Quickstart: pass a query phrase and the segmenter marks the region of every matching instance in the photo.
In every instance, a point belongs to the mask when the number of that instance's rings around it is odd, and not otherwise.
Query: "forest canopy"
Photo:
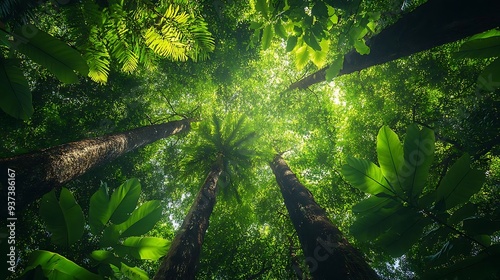
[[[7,265],[0,274],[8,279],[500,279],[500,24],[499,1],[403,0],[258,0],[244,1],[222,0],[88,0],[42,1],[5,0],[0,3],[0,155],[1,219],[0,246]]]

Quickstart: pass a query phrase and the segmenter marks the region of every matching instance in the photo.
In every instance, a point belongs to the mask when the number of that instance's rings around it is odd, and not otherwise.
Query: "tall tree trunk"
[[[500,1],[494,0],[460,1],[454,0],[430,0],[406,15],[393,25],[385,29],[367,41],[367,45],[372,49],[368,55],[361,55],[354,50],[345,55],[343,68],[338,75],[347,74],[413,54],[470,36],[500,26]],[[290,85],[288,90],[303,89],[320,82],[325,81],[325,74],[328,66]]]
[[[313,279],[336,279],[340,280],[349,279],[378,279],[378,277],[365,261],[360,252],[350,245],[339,230],[328,218],[325,211],[315,202],[311,193],[302,185],[283,159],[278,154],[270,164],[274,173],[292,222],[297,233]]]
[[[222,172],[222,166],[221,162],[213,166],[200,190],[197,195],[180,229],[173,240],[167,256],[163,260],[157,273],[154,278],[156,280],[186,280],[195,279],[196,267],[199,261],[201,249],[206,231],[209,225],[209,218],[212,212],[216,202],[217,188],[217,182],[219,177]]]
[[[15,178],[15,196],[17,208],[21,208],[37,199],[53,189],[59,187],[85,173],[92,168],[109,162],[130,151],[161,139],[190,129],[191,118],[161,124],[146,126],[123,132],[100,137],[73,142],[26,154],[0,160],[0,184],[7,188],[7,169],[14,170]]]

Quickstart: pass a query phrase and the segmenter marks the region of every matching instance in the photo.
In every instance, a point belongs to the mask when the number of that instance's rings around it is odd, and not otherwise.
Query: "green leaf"
[[[15,118],[26,120],[30,118],[34,112],[32,104],[32,95],[28,83],[19,66],[19,61],[15,59],[4,59],[0,58],[0,106],[4,112]]]
[[[406,136],[404,142],[404,166],[400,171],[403,183],[403,189],[408,193],[408,197],[418,197],[422,192],[428,176],[430,167],[432,163],[434,155],[434,147],[435,139],[433,131],[427,128],[420,130],[416,124],[408,125]]]
[[[267,19],[269,16],[268,14],[269,10],[268,5],[266,0],[256,0],[255,7],[256,11],[261,13],[263,16],[263,17]]]
[[[370,47],[367,46],[364,39],[359,39],[354,42],[354,46],[357,52],[361,54],[362,55],[366,55],[370,53]]]
[[[500,88],[500,58],[498,58],[484,68],[478,78],[477,83],[478,88],[488,91],[493,91],[496,89]]]
[[[469,255],[472,248],[470,241],[462,238],[454,239],[446,242],[440,250],[435,254],[424,258],[433,266],[441,265],[447,263],[452,257],[459,256],[465,256]]]
[[[297,49],[297,50],[295,54],[295,63],[298,70],[302,69],[306,66],[309,61],[309,53],[308,46],[306,45],[304,45]]]
[[[25,271],[26,272],[36,268],[37,266],[41,266],[46,277],[50,279],[66,279],[85,280],[102,279],[100,276],[90,272],[64,257],[56,253],[48,251],[39,250],[33,252],[30,256],[27,267]]]
[[[322,66],[326,63],[329,47],[329,40],[323,40],[320,42],[321,50],[322,51],[315,51],[310,54],[310,58],[315,65],[319,68],[324,67]]]
[[[458,52],[453,55],[458,58],[487,58],[500,56],[500,35],[498,32],[486,34],[478,36],[462,44]]]
[[[311,11],[312,15],[313,15],[318,18],[328,18],[328,9],[324,2],[321,1],[317,1],[314,5]]]
[[[385,197],[371,196],[371,197],[364,200],[353,206],[352,209],[353,213],[357,214],[358,213],[362,213],[360,214],[374,212],[378,211],[382,208],[391,208],[395,207],[398,203],[397,201],[390,197]]]
[[[360,241],[367,241],[371,242],[386,232],[392,227],[399,222],[403,221],[409,214],[413,214],[413,212],[399,204],[397,204],[393,207],[381,208],[378,211],[366,213],[364,216],[358,217],[354,223],[350,228],[350,232]]]
[[[111,196],[109,203],[107,207],[107,216],[109,216],[109,220],[115,224],[121,223],[128,219],[131,212],[136,208],[139,197],[140,196],[141,188],[139,181],[135,178],[128,180],[115,190]]]
[[[120,236],[120,231],[116,229],[116,225],[111,225],[107,227],[106,227],[103,232],[101,237],[100,242],[101,247],[108,247],[113,246],[118,243]]]
[[[277,21],[275,25],[274,24],[275,33],[280,37],[284,39],[287,39],[288,36],[286,31],[284,27],[281,23],[281,21]]]
[[[474,217],[472,218],[468,218],[464,220],[463,221],[463,228],[465,232],[469,235],[484,235],[482,234],[490,235],[494,233],[495,232],[500,230],[500,220],[491,220],[486,218],[478,217]]]
[[[92,196],[90,200],[89,215],[89,222],[90,228],[92,233],[96,235],[100,233],[108,221],[110,217],[108,209],[109,203],[109,199],[107,193],[106,188],[103,183],[98,190]]]
[[[473,216],[476,215],[477,211],[477,205],[471,203],[467,203],[457,210],[449,217],[448,222],[450,225],[454,225],[459,223],[460,222],[465,219]]]
[[[337,55],[333,62],[327,69],[325,73],[326,75],[326,81],[331,81],[339,74],[343,67],[344,58],[345,57],[341,55]]]
[[[317,51],[321,51],[321,47],[318,42],[316,38],[313,34],[308,32],[303,37],[305,43],[310,46],[313,50]]]
[[[263,23],[259,22],[251,22],[250,27],[252,29],[260,29],[262,27]]]
[[[156,200],[153,201],[149,201],[143,204],[138,208],[130,215],[129,219],[122,224],[116,225],[115,230],[119,232],[121,237],[136,236],[144,234],[151,230],[154,226],[161,218],[161,212],[160,201]]]
[[[58,78],[61,82],[68,83],[74,83],[78,82],[78,77],[74,71],[78,72],[85,77],[88,74],[89,70],[85,60],[78,51],[72,48],[65,43],[38,29],[32,25],[25,25],[14,32],[15,43],[18,51],[24,54],[32,60],[46,68]]]
[[[114,265],[118,267],[120,266],[120,262],[121,262],[119,258],[115,256],[112,252],[104,250],[96,250],[91,253],[91,257],[101,263],[113,264]]]
[[[391,190],[389,186],[384,178],[380,168],[371,162],[363,159],[347,158],[347,165],[342,166],[342,173],[351,184],[356,188],[368,193],[373,194],[385,193],[391,195],[395,194]]]
[[[297,36],[290,36],[287,41],[286,50],[287,52],[291,52],[295,47],[297,44],[298,39]]]
[[[467,202],[471,196],[480,190],[485,179],[485,175],[484,172],[477,170],[470,169],[470,158],[468,154],[464,154],[449,170],[441,182],[437,190],[437,201],[443,200],[445,205],[445,209],[449,209],[460,204]]]
[[[393,225],[390,229],[389,232],[381,236],[377,239],[376,244],[382,247],[384,251],[388,253],[393,257],[398,257],[406,253],[420,238],[424,229],[430,222],[429,220],[424,218],[417,213],[413,213],[404,217],[397,221],[393,221]]]
[[[404,160],[403,147],[396,133],[387,126],[383,126],[379,131],[377,138],[377,152],[380,169],[383,175],[390,183],[396,192],[400,194],[404,192],[403,183],[404,178],[402,172],[404,164]]]
[[[147,273],[143,270],[137,267],[132,267],[128,266],[124,263],[121,263],[120,270],[119,268],[120,273],[128,279],[133,280],[149,280],[149,277]],[[121,279],[123,278],[118,278]]]
[[[271,44],[273,36],[273,26],[269,24],[264,27],[262,38],[262,46],[263,50],[265,50],[269,48]]]
[[[168,251],[170,243],[169,241],[161,238],[149,237],[129,237],[121,244],[115,245],[114,248],[117,254],[122,257],[131,256],[137,259],[142,259],[157,260],[165,255]]]
[[[61,188],[60,201],[57,200],[54,189],[42,197],[40,204],[40,214],[46,225],[48,230],[52,235],[51,240],[54,244],[67,247],[80,239],[83,234],[85,221],[82,210],[75,200],[71,192],[65,188]]]

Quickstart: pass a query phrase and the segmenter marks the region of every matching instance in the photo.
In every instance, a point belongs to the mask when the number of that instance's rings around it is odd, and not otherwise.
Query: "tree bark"
[[[278,154],[270,164],[280,188],[284,201],[297,234],[313,279],[337,279],[341,280],[348,279],[378,279],[377,275],[365,261],[360,252],[350,245],[339,230],[328,218],[325,211],[316,203],[312,195],[306,187],[302,185],[283,159]]]
[[[0,185],[6,188],[8,186],[7,175],[8,168],[15,171],[15,199],[17,208],[21,208],[37,199],[53,189],[59,187],[85,173],[95,167],[109,162],[130,151],[175,134],[188,131],[190,127],[191,119],[186,119],[160,124],[147,126],[120,133],[68,143],[39,151],[0,160]]]
[[[209,225],[209,218],[212,212],[216,202],[217,189],[217,182],[219,177],[222,172],[222,164],[218,163],[213,166],[200,190],[197,195],[180,229],[173,240],[167,256],[163,260],[154,278],[156,280],[186,280],[195,279],[196,268],[199,262],[201,249],[206,231]]]
[[[494,0],[460,1],[452,0],[429,0],[402,18],[393,25],[385,29],[366,42],[372,51],[367,55],[362,55],[353,50],[344,56],[343,68],[337,76],[351,73],[357,71],[426,50],[495,28],[500,26],[500,1]],[[290,85],[288,90],[299,89],[304,89],[314,84],[324,81],[328,66]]]

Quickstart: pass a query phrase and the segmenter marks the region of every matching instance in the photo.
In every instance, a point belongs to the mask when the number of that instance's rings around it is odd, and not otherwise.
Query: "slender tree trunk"
[[[312,195],[300,182],[281,157],[277,155],[270,165],[275,175],[291,219],[297,233],[313,279],[323,279],[327,280],[334,279],[340,280],[349,279],[378,279],[378,277],[365,261],[361,253],[349,244],[337,227],[334,226],[327,216],[325,211],[316,203]]]
[[[160,124],[147,126],[120,133],[68,143],[43,150],[0,160],[0,185],[7,186],[7,169],[14,170],[15,178],[15,196],[17,208],[21,208],[37,199],[53,189],[59,187],[85,173],[92,168],[109,162],[130,151],[169,136],[190,130],[191,119],[186,119]]]
[[[459,1],[455,0],[430,0],[406,15],[393,25],[385,29],[370,39],[367,44],[372,49],[368,55],[361,55],[354,50],[345,55],[343,67],[338,76],[347,74],[413,54],[464,38],[500,26],[500,1],[495,0]],[[303,89],[320,82],[325,81],[325,74],[328,66],[288,86],[288,90]]]
[[[154,278],[156,280],[186,280],[195,279],[196,267],[199,261],[201,249],[206,231],[209,225],[209,218],[212,212],[216,202],[217,188],[217,182],[219,177],[222,172],[222,166],[220,162],[213,166],[200,190],[197,195],[180,229],[174,239],[167,255],[163,260],[157,273]]]

